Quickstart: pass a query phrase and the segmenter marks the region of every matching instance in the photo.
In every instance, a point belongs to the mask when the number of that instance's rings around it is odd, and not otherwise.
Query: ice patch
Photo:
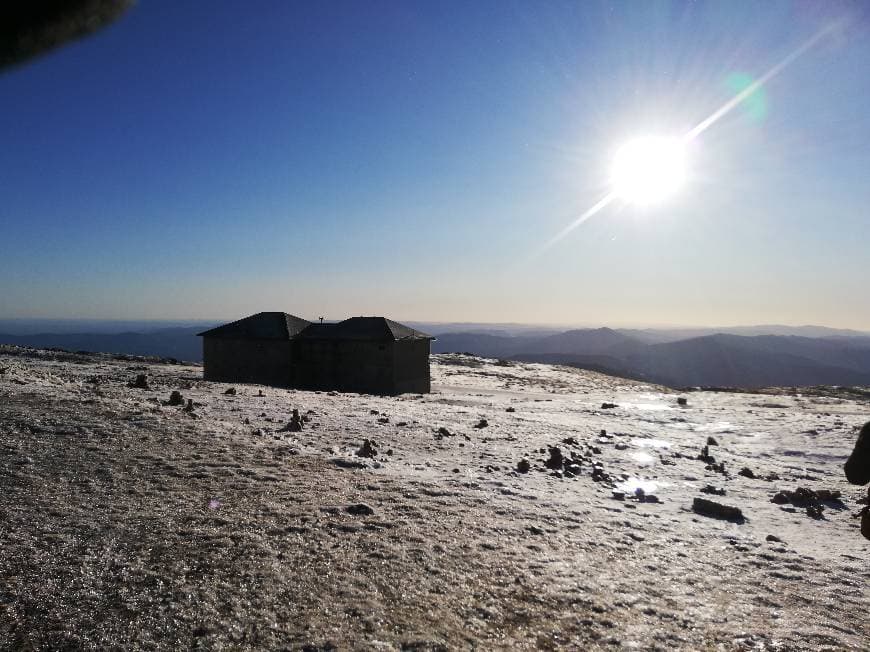
[[[631,458],[639,464],[642,465],[650,465],[655,463],[655,458],[651,455],[645,452],[639,452],[631,453]]]
[[[636,438],[631,441],[632,445],[643,448],[656,448],[654,449],[670,448],[672,444],[665,440],[650,438]]]
[[[721,421],[712,423],[700,425],[695,428],[696,431],[701,432],[712,432],[725,433],[740,429],[739,426],[736,426],[730,422],[726,421]]]
[[[615,487],[616,491],[621,491],[627,493],[635,493],[636,489],[640,489],[647,494],[654,493],[660,489],[671,485],[668,483],[631,477]]]
[[[639,410],[662,411],[671,410],[675,409],[673,406],[662,403],[619,403],[620,407],[637,409]]]

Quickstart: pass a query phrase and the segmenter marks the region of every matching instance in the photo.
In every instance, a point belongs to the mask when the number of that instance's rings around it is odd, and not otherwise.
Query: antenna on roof
[[[322,324],[324,319],[325,318],[321,316],[320,318],[319,316],[320,323]]]

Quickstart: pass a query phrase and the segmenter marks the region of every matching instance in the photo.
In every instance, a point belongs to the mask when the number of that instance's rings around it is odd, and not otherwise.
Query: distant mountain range
[[[515,325],[431,324],[412,322],[414,326],[436,334],[432,352],[465,352],[487,357],[569,365],[676,387],[701,386],[743,387],[831,385],[870,385],[870,333],[812,326],[799,327],[765,326],[719,329],[573,329],[560,332],[543,327],[519,327]],[[98,328],[88,332],[30,332],[36,327],[19,328],[17,333],[0,334],[0,343],[44,348],[160,356],[195,362],[202,361],[202,343],[196,334],[215,324],[207,323],[121,332],[103,332]],[[10,324],[0,321],[0,327]]]
[[[738,335],[722,333],[672,340],[669,333],[644,331],[644,338],[634,332],[601,328],[573,330],[542,337],[505,337],[474,333],[443,333],[433,344],[433,352],[467,352],[490,357],[570,365],[677,387],[690,386],[756,387],[771,386],[848,385],[870,385],[870,335],[833,335],[826,337],[805,337],[794,335]]]
[[[149,332],[93,333],[40,333],[16,335],[12,334],[0,334],[0,344],[11,344],[41,348],[59,348],[72,351],[81,351],[115,353],[164,357],[187,361],[202,361],[202,341],[195,335],[208,327],[196,326],[159,329]]]

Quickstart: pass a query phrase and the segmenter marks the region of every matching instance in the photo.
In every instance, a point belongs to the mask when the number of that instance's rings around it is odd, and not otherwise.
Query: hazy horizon
[[[276,307],[304,316],[386,315],[401,321],[579,326],[686,328],[812,324],[868,331],[870,164],[870,21],[865,5],[847,2],[404,3],[210,4],[140,2],[107,29],[0,75],[1,131],[0,319],[227,320]],[[614,199],[581,226],[577,220],[611,193],[614,152],[638,137],[688,134],[714,118],[687,146],[685,179],[671,195],[648,206]]]
[[[870,335],[870,329],[845,328],[821,324],[693,324],[684,325],[645,323],[628,323],[624,324],[589,322],[556,323],[540,322],[491,322],[460,320],[448,321],[396,317],[391,315],[382,315],[400,322],[410,324],[450,327],[455,332],[464,327],[471,329],[492,329],[512,327],[523,330],[557,330],[610,328],[616,330],[700,331],[721,329],[736,330],[749,329],[792,330],[811,329],[849,332],[862,335]],[[146,326],[156,328],[166,328],[225,323],[237,320],[248,315],[237,315],[221,318],[176,319],[168,318],[122,319],[100,318],[29,318],[25,317],[9,318],[0,317],[0,332],[14,333],[8,328],[13,325],[28,326],[27,331],[32,332],[41,325],[63,327],[63,332],[73,332],[67,328],[86,327],[95,327],[101,332],[121,332],[114,330]],[[351,315],[323,317],[326,322],[337,322]],[[315,322],[319,317],[296,315]]]

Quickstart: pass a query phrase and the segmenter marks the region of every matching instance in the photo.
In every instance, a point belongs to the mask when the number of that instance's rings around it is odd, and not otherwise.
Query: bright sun
[[[679,139],[650,136],[636,139],[625,144],[617,151],[613,164],[611,180],[613,194],[624,201],[636,204],[649,204],[658,202],[670,196],[684,184],[686,173],[686,159],[684,145]]]

